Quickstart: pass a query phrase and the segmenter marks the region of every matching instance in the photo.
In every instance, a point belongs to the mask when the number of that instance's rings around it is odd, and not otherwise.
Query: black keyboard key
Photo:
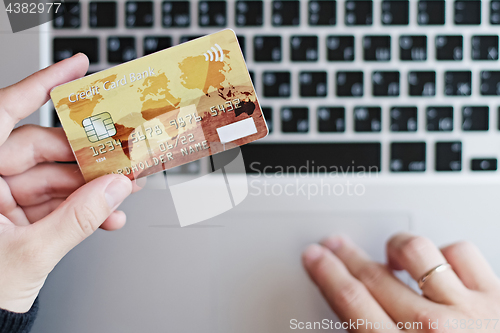
[[[389,61],[391,57],[391,36],[366,36],[363,38],[364,60],[367,61]]]
[[[62,125],[60,121],[60,119],[55,109],[56,108],[52,108],[52,127],[62,127]]]
[[[500,23],[500,0],[492,0],[490,3],[490,24],[495,25],[499,25]]]
[[[264,173],[281,172],[285,169],[298,170],[317,173],[321,170],[328,173],[337,172],[339,173],[364,172],[364,174],[381,171],[381,144],[378,142],[334,143],[317,142],[311,143],[295,142],[293,143],[282,143],[248,144],[241,147],[244,158],[246,169],[248,173]],[[314,160],[314,164],[310,162]]]
[[[137,55],[134,37],[109,37],[107,41],[107,57],[109,63],[121,63],[129,61],[135,59]]]
[[[282,57],[281,44],[281,36],[254,36],[254,62],[277,62],[281,61]]]
[[[450,96],[471,96],[471,71],[446,71],[444,75],[445,75],[445,95]]]
[[[318,132],[345,132],[345,107],[324,107],[322,106],[317,109],[318,127]]]
[[[426,109],[427,123],[427,131],[448,131],[448,132],[453,130],[453,107],[449,106],[431,106]]]
[[[283,107],[281,110],[281,126],[282,132],[287,133],[305,133],[309,131],[308,108],[306,107]]]
[[[373,5],[372,1],[356,0],[347,0],[345,3],[345,25],[349,26],[364,25],[372,25],[373,19]]]
[[[330,61],[354,61],[354,36],[327,36],[327,59]]]
[[[436,37],[435,41],[436,45],[436,60],[450,60],[459,61],[463,59],[463,36],[447,36],[441,35]]]
[[[426,142],[391,142],[391,147],[390,170],[393,172],[424,172],[426,169]]]
[[[290,97],[291,89],[291,83],[290,72],[280,71],[277,72],[273,71],[264,71],[263,74],[263,91],[265,97]]]
[[[198,22],[200,27],[225,27],[227,23],[226,15],[227,15],[226,1],[200,1],[198,7],[199,13]]]
[[[309,1],[308,7],[309,11],[309,16],[308,21],[310,26],[332,26],[336,24],[336,1],[322,0],[316,1]]]
[[[312,72],[308,71],[306,72],[302,72],[299,74],[300,92],[300,97],[326,97],[327,93],[327,72]]]
[[[471,170],[474,171],[496,171],[497,169],[497,159],[495,158],[477,158],[475,159],[471,159]]]
[[[203,35],[184,35],[180,37],[179,43],[181,44],[198,38],[203,37]]]
[[[81,27],[81,10],[80,3],[76,2],[66,1],[61,4],[57,12],[53,11],[53,28],[58,29],[73,29]]]
[[[162,23],[163,27],[190,27],[190,1],[163,1],[162,6]]]
[[[417,20],[419,25],[445,25],[445,0],[420,0],[418,3],[418,13]]]
[[[269,131],[269,133],[272,133],[273,129],[273,111],[271,107],[262,107],[262,111],[268,127]]]
[[[481,95],[486,96],[496,96],[500,95],[500,71],[481,71],[481,83],[480,87]]]
[[[172,38],[169,36],[146,36],[143,41],[144,55],[147,55],[161,50],[166,49],[172,46]]]
[[[89,26],[92,28],[115,28],[117,25],[117,3],[113,1],[93,1],[89,3]]]
[[[304,61],[313,62],[318,60],[318,36],[291,36],[290,43],[291,61]]]
[[[337,72],[336,79],[336,95],[339,97],[358,97],[363,96],[363,72],[359,71],[341,71]]]
[[[246,57],[246,48],[245,37],[243,36],[237,36],[237,39],[241,50],[244,58]]]
[[[435,71],[412,71],[408,73],[409,91],[409,96],[435,96],[436,75]]]
[[[251,26],[263,26],[263,1],[236,1],[235,10],[235,22],[236,26],[240,27]]]
[[[400,37],[399,41],[400,49],[400,60],[407,61],[423,61],[427,60],[427,36],[422,35],[420,36],[416,36],[404,35]]]
[[[405,106],[399,107],[392,107],[390,111],[391,124],[390,128],[392,132],[415,132],[417,129],[417,119],[418,115],[417,111],[417,107]]]
[[[436,142],[436,162],[435,167],[436,171],[461,171],[462,149],[462,142]]]
[[[381,107],[354,107],[354,130],[357,132],[381,132]]]
[[[376,71],[372,73],[372,90],[373,96],[399,96],[400,90],[400,75],[399,71]]]
[[[296,0],[280,1],[274,0],[272,3],[272,26],[298,26],[300,23],[300,1]]]
[[[152,27],[154,22],[153,21],[154,17],[153,8],[153,1],[127,1],[125,5],[125,22],[127,28],[135,28]]]
[[[472,51],[471,56],[473,60],[497,60],[499,59],[498,55],[499,51],[499,39],[498,35],[492,35],[488,36],[472,36]]]
[[[382,3],[382,15],[381,20],[383,25],[409,25],[409,0],[383,0]]]
[[[454,3],[454,23],[457,25],[477,25],[481,24],[481,0],[456,0]]]
[[[99,43],[97,37],[74,37],[68,38],[64,37],[56,37],[53,41],[53,62],[55,63],[70,57],[80,52],[86,54],[91,64],[98,63],[99,61]]]
[[[489,106],[464,106],[462,110],[462,129],[465,131],[488,131],[489,127]]]

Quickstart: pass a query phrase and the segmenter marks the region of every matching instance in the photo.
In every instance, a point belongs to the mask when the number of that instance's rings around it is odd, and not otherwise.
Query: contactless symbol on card
[[[95,116],[89,117],[83,120],[82,124],[84,127],[88,140],[93,143],[114,136],[117,132],[111,116],[108,112],[105,112]]]
[[[224,30],[91,75],[54,88],[50,95],[84,176],[87,181],[108,173],[121,173],[133,179],[178,166],[219,152],[257,140],[266,136],[268,131],[259,103],[234,32],[230,30]]]
[[[218,44],[214,44],[215,46],[216,47],[212,47],[206,51],[203,55],[205,56],[205,60],[208,61],[218,61],[223,62],[224,58],[224,54],[222,49],[221,48]]]

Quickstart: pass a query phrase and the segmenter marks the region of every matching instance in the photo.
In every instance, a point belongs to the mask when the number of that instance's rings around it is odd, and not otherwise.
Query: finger
[[[126,177],[122,175],[107,175],[96,179],[81,187],[65,200],[56,210],[40,221],[31,225],[30,228],[36,229],[32,232],[50,245],[47,250],[51,253],[54,264],[58,262],[64,255],[83,240],[94,232],[111,214],[132,191],[131,181]]]
[[[351,275],[344,264],[334,255],[324,247],[315,244],[308,247],[303,255],[303,264],[311,278],[319,288],[332,309],[339,317],[344,322],[349,320],[356,321],[361,318],[367,322],[383,322],[388,324],[395,325],[392,320],[372,296],[363,284]],[[377,330],[368,330],[361,326],[360,332],[377,332]],[[381,328],[380,332],[385,331]]]
[[[499,289],[499,281],[491,267],[475,245],[469,242],[464,241],[462,242],[456,243],[443,248],[441,250],[445,258],[452,266],[458,276],[467,288],[480,291],[490,291],[494,288]]]
[[[334,253],[344,264],[352,275],[357,279],[363,283],[375,299],[390,316],[395,320],[409,322],[415,319],[415,315],[434,306],[434,303],[421,297],[411,289],[394,276],[388,267],[370,260],[367,254],[347,238],[335,237],[331,237],[322,242],[323,245]]]
[[[17,203],[21,206],[31,206],[43,203],[54,198],[66,198],[77,189],[86,183],[77,165],[71,164],[44,163],[36,166],[21,174],[4,178],[10,188],[12,195]]]
[[[26,117],[35,111],[48,101],[50,90],[54,87],[72,80],[82,77],[87,72],[89,64],[88,58],[83,54],[79,53],[71,58],[64,60],[38,72],[15,84],[6,88],[0,89],[0,145],[3,144],[18,121]]]
[[[6,176],[10,176],[22,173],[27,170],[40,163],[57,161],[62,162],[74,161],[75,158],[64,132],[62,128],[48,128],[32,125],[26,125],[15,129],[4,144],[0,148],[0,174]]]
[[[0,177],[0,215],[2,215],[9,220],[14,224],[19,226],[24,225],[29,225],[29,221],[21,207],[17,203],[12,194],[9,186],[5,180]]]
[[[52,199],[45,203],[33,206],[25,207],[23,209],[30,222],[33,223],[42,219],[51,213],[59,207],[65,200],[63,199]],[[126,216],[124,212],[120,211],[114,211],[102,224],[100,228],[108,231],[117,230],[121,228],[125,225],[126,220]]]
[[[101,224],[100,228],[107,231],[112,231],[121,229],[125,224],[126,222],[126,214],[122,211],[115,211]]]
[[[61,198],[57,198],[32,206],[22,207],[30,223],[34,223],[42,219],[54,211],[65,199]]]
[[[389,261],[393,268],[401,268],[405,270],[417,281],[430,270],[441,264],[446,263],[446,260],[441,252],[430,240],[409,234],[401,233],[391,238],[387,244],[387,253]],[[428,280],[422,288],[424,295],[435,302],[446,304],[454,304],[465,297],[467,290],[456,274],[452,269],[448,269],[438,273],[434,273]]]

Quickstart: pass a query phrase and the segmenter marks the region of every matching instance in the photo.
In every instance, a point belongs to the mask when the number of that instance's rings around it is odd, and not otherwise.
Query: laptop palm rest
[[[301,265],[301,253],[308,244],[316,242],[333,233],[341,233],[349,236],[377,261],[384,261],[385,242],[393,233],[409,230],[410,220],[407,214],[390,212],[290,212],[260,212],[243,214],[233,210],[203,223],[184,228],[174,224],[162,225],[151,219],[140,219],[139,211],[129,213],[130,223],[121,232],[98,232],[70,253],[49,277],[40,297],[41,307],[35,327],[36,332],[63,333],[112,332],[259,332],[264,333],[290,332],[290,320],[315,321],[335,317],[318,291],[308,278]],[[153,202],[150,207],[145,203],[144,210],[159,206]]]

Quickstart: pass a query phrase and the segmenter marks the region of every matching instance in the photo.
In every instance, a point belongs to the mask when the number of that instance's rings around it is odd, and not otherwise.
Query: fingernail
[[[119,179],[115,179],[108,185],[105,191],[105,197],[109,207],[114,210],[131,192],[131,182],[124,176]]]
[[[321,244],[323,245],[332,251],[334,251],[340,248],[342,245],[343,240],[342,237],[338,236],[331,236],[322,241]]]
[[[311,244],[313,245],[308,246],[304,252],[303,255],[303,260],[306,267],[308,268],[314,263],[322,257],[323,253],[323,249],[320,245],[316,244]]]

